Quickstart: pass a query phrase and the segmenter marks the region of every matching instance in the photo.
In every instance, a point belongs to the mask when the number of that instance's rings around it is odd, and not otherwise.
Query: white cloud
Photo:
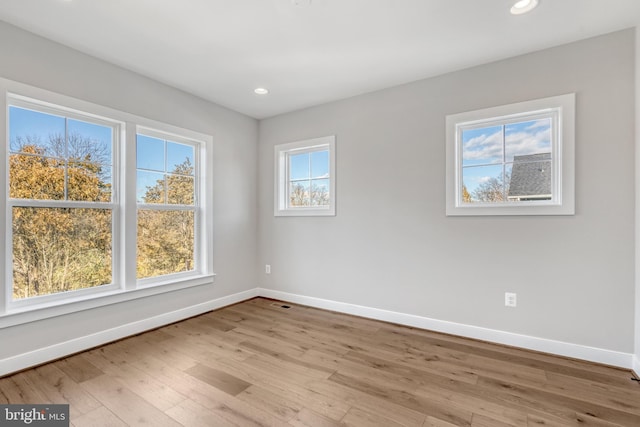
[[[502,132],[500,131],[489,135],[485,134],[472,138],[463,144],[463,154],[464,160],[481,160],[479,159],[490,161],[493,159],[502,158]]]
[[[515,132],[509,132],[507,129],[506,142],[506,149],[507,161],[512,161],[513,156],[546,152],[551,152],[551,132],[548,119],[536,121],[522,130]],[[463,159],[466,161],[481,161],[481,163],[491,163],[497,161],[502,161],[502,130],[488,135],[485,134],[472,138],[463,143]]]
[[[522,132],[509,133],[506,138],[506,141],[508,161],[510,161],[512,156],[547,152],[551,152],[551,132],[548,126],[544,128],[538,127],[538,131],[532,132],[520,131]]]

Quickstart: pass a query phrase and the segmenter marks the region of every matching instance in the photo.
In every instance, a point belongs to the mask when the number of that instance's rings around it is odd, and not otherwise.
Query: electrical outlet
[[[267,274],[271,274],[271,267],[268,263],[266,266],[265,264],[265,273]]]
[[[517,305],[517,297],[516,293],[512,293],[506,292],[505,295],[505,306],[510,307],[516,307]]]

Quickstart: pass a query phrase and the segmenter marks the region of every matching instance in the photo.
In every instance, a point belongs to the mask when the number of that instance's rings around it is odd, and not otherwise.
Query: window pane
[[[476,202],[501,202],[505,200],[505,186],[503,174],[503,168],[500,164],[495,166],[483,166],[463,168],[463,185],[462,194],[463,202],[469,203]]]
[[[137,247],[137,278],[144,278],[194,270],[194,211],[160,211],[139,209],[138,214]]]
[[[166,171],[168,172],[186,175],[194,175],[194,147],[189,145],[171,142],[167,142],[167,167]]]
[[[162,173],[142,171],[138,170],[137,173],[137,203],[165,203],[165,175]]]
[[[551,153],[540,153],[527,155],[514,156],[514,162],[512,165],[511,180],[508,189],[508,197],[510,201],[552,200],[552,174]]]
[[[112,165],[112,151],[113,131],[111,127],[70,119],[69,118],[68,123],[67,152],[67,156],[61,155],[61,157],[67,157],[71,160],[77,160],[106,165]]]
[[[168,203],[171,204],[194,205],[194,179],[193,177],[178,175],[169,175],[167,178],[167,193]]]
[[[65,169],[63,160],[55,159],[33,155],[21,155],[15,154],[10,156],[9,164],[10,197],[18,199],[59,200],[64,200],[65,176]],[[27,152],[32,150],[28,147]]]
[[[165,172],[165,141],[160,139],[150,137],[138,134],[136,140],[136,163],[138,169],[145,169]]]
[[[110,167],[103,168],[100,164],[82,162],[74,162],[68,164],[67,173],[68,200],[80,201],[111,202],[111,190],[112,188]]]
[[[503,143],[502,126],[492,126],[483,128],[466,130],[462,131],[462,140],[463,166],[499,163],[503,162]]]
[[[330,198],[329,189],[329,179],[317,179],[311,181],[311,195],[310,197],[312,206],[328,206]]]
[[[13,239],[12,243],[13,263],[13,299],[21,299],[93,287],[111,283],[112,215],[111,210],[101,209],[44,208],[14,207],[12,211],[13,215]]]
[[[12,106],[9,106],[9,126],[10,148],[12,152],[35,152],[49,156],[64,156],[64,141],[66,132],[65,125],[65,118],[53,115]]]
[[[290,206],[293,207],[299,207],[310,206],[310,181],[299,181],[290,183],[290,194],[289,192]]]
[[[304,153],[306,154],[289,155],[290,168],[289,175],[290,180],[304,179],[308,179],[310,177],[309,162],[309,153]]]
[[[311,153],[311,178],[329,178],[329,154],[328,150],[324,151],[315,152]]]
[[[538,154],[544,153],[551,154],[551,118],[544,119],[529,121],[507,125],[505,128],[505,133],[506,145],[505,143],[506,162],[513,162],[515,156]]]

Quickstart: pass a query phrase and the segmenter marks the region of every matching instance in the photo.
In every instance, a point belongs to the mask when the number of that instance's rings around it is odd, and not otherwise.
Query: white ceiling
[[[514,16],[508,11],[515,0],[162,0],[0,0],[0,19],[32,32],[256,118],[261,118],[416,80],[633,26],[640,22],[640,0],[541,0],[537,9],[526,15]],[[252,92],[258,86],[269,88],[270,95],[260,97]]]

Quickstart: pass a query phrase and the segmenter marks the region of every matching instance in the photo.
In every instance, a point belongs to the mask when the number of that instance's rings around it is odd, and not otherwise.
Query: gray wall
[[[269,289],[393,311],[622,352],[633,353],[634,340],[634,32],[624,31],[469,69],[264,120],[259,126],[259,265],[271,264],[272,275],[259,274],[260,286]],[[576,92],[576,215],[567,217],[445,217],[445,114]],[[337,135],[337,216],[320,218],[273,217],[273,144],[333,134]],[[518,293],[518,308],[504,308],[504,291]]]
[[[23,31],[0,21],[0,76],[105,106],[181,127],[212,135],[214,140],[214,163],[206,166],[214,173],[214,269],[217,274],[214,284],[115,305],[0,330],[0,359],[140,320],[255,288],[257,279],[255,269],[257,253],[256,190],[256,161],[257,121],[185,93]]]
[[[635,166],[636,178],[635,182],[636,186],[635,192],[636,200],[636,207],[635,214],[636,220],[635,227],[636,240],[635,263],[636,272],[635,279],[636,288],[635,291],[635,352],[634,369],[637,375],[640,375],[640,249],[640,152],[640,27],[636,26],[635,31],[636,38],[635,41],[635,61],[636,59],[635,68],[636,72],[635,81],[636,87],[635,110],[636,142],[635,148],[636,150],[635,157],[636,161]]]

